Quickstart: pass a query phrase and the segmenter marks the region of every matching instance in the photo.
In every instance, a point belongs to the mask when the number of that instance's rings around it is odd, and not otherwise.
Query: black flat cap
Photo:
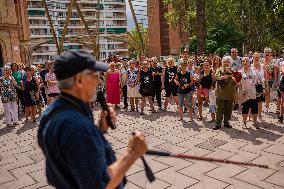
[[[107,63],[95,61],[92,55],[86,51],[82,50],[78,50],[80,51],[68,51],[66,52],[62,55],[56,57],[55,59],[54,68],[54,72],[58,80],[62,80],[73,76],[87,69],[95,71],[100,71],[104,72],[108,70],[109,69],[109,65]]]

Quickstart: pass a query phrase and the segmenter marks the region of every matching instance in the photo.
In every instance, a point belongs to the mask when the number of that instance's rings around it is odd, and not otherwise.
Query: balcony
[[[41,5],[29,5],[27,10],[39,10],[43,11],[46,9]]]
[[[52,36],[52,34],[31,34],[31,38],[51,38]]]
[[[29,28],[32,29],[48,29],[51,27],[48,25],[34,25],[30,24]]]

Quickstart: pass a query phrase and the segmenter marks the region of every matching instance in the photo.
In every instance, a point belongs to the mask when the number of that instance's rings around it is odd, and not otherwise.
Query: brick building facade
[[[25,0],[1,0],[0,3],[0,65],[1,67],[9,62],[14,62],[21,63],[19,62],[27,63],[26,58],[23,47],[21,47],[19,42],[22,40],[28,40],[30,35],[28,26],[27,5]]]
[[[148,0],[148,9],[149,31],[149,41],[150,45],[149,50],[149,55],[150,57],[154,56],[158,57],[162,56],[175,55],[179,55],[180,51],[181,44],[181,40],[177,31],[174,31],[172,27],[168,24],[165,17],[165,13],[169,11],[170,7],[166,6],[163,2],[163,0],[152,0],[150,1]]]

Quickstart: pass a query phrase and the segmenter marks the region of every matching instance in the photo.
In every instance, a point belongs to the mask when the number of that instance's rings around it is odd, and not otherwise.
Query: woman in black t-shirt
[[[155,111],[153,104],[152,98],[153,92],[153,77],[152,72],[149,68],[148,66],[149,66],[147,61],[144,61],[142,64],[142,68],[139,73],[138,76],[138,80],[140,83],[140,87],[139,92],[142,96],[141,105],[141,115],[144,115],[144,107],[146,100],[146,98],[148,98],[151,108],[152,113],[156,112]]]
[[[177,68],[178,67],[174,66],[174,60],[173,58],[169,58],[167,61],[168,66],[165,68],[164,68],[162,76],[162,88],[164,88],[166,93],[166,97],[164,105],[164,109],[166,112],[168,104],[170,101],[172,96],[177,106],[179,106],[178,105],[177,87],[174,81],[175,78],[177,73]]]
[[[200,84],[197,90],[198,104],[199,118],[197,119],[202,120],[203,116],[202,115],[202,111],[203,99],[205,99],[206,103],[207,104],[208,104],[209,92],[210,89],[214,78],[214,75],[213,70],[210,69],[210,65],[209,60],[205,60],[205,61],[203,65],[203,69],[200,74],[199,84],[200,82]]]
[[[175,82],[178,87],[178,91],[179,105],[179,110],[180,120],[183,120],[183,106],[185,105],[188,111],[189,116],[190,120],[188,121],[192,122],[192,117],[193,109],[192,105],[193,87],[193,81],[194,81],[193,77],[191,73],[186,71],[187,67],[187,63],[186,62],[182,62],[181,65],[181,71],[177,73],[176,77],[175,78]]]

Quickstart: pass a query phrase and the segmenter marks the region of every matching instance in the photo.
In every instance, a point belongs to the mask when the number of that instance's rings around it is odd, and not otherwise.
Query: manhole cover
[[[211,150],[211,151],[215,149],[213,148],[216,148],[223,145],[227,143],[228,142],[216,139],[209,138],[208,140],[202,143],[195,145],[195,147],[202,148],[202,149]]]

